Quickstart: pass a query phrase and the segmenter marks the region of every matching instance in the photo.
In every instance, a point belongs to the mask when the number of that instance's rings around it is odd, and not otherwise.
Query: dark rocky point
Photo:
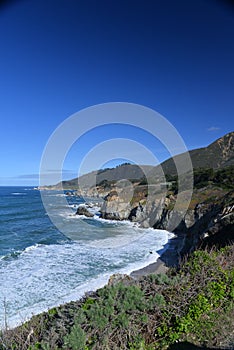
[[[82,205],[83,206],[79,206],[76,212],[76,215],[83,215],[87,217],[92,217],[95,215],[91,213],[86,207]]]

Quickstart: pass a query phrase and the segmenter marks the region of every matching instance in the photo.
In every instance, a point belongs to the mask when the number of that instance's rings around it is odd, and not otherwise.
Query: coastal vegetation
[[[23,325],[12,330],[6,330],[1,333],[1,350],[8,349],[32,350],[39,349],[65,349],[69,350],[122,349],[139,350],[170,349],[173,344],[178,346],[184,342],[209,348],[232,349],[234,342],[234,245],[229,245],[224,248],[197,250],[190,256],[183,261],[178,269],[172,268],[168,270],[167,274],[149,275],[136,280],[126,276],[120,281],[114,282],[95,292],[87,294],[82,300],[57,307],[34,317]]]
[[[178,255],[179,260],[163,274],[151,274],[136,278],[124,276],[118,279],[111,279],[104,288],[88,293],[80,300],[56,307],[32,318],[20,326],[13,329],[7,328],[7,307],[5,314],[5,329],[0,332],[0,350],[34,350],[39,349],[52,350],[124,350],[183,349],[186,343],[189,350],[195,346],[216,349],[234,349],[234,243],[233,220],[234,198],[233,178],[234,173],[233,156],[233,133],[230,133],[208,147],[190,152],[194,168],[194,190],[189,207],[177,230],[183,237],[183,246]],[[174,173],[172,159],[162,164],[165,173],[166,181],[166,197],[163,203],[155,197],[149,203],[148,198],[147,177],[129,163],[114,169],[101,170],[98,174],[98,191],[104,198],[106,203],[101,215],[108,213],[119,220],[129,211],[127,219],[139,221],[144,219],[144,215],[153,217],[154,228],[166,228],[173,210],[178,190],[177,177]],[[126,203],[124,196],[120,196],[116,184],[120,177],[129,179],[134,189],[131,201]],[[66,186],[71,189],[77,179],[67,181]],[[154,169],[147,169],[149,174],[156,177]]]

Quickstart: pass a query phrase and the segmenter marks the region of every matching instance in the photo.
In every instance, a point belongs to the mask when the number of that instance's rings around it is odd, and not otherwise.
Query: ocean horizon
[[[95,215],[91,218],[75,215],[77,207],[85,201],[77,196],[67,197],[68,202],[66,206],[59,206],[57,202],[52,201],[53,213],[61,217],[63,224],[73,233],[69,237],[61,233],[51,221],[42,203],[40,192],[32,187],[20,186],[0,187],[0,274],[1,278],[0,297],[0,329],[5,327],[6,321],[9,328],[13,327],[25,321],[34,315],[53,307],[82,297],[86,292],[98,289],[107,283],[111,275],[115,273],[124,273],[129,274],[133,271],[144,267],[157,260],[165,248],[172,234],[164,230],[144,229],[128,221],[115,221],[99,219],[96,206],[92,209]],[[55,191],[46,191],[46,196],[50,197],[65,195]],[[76,236],[75,240],[71,239],[72,235]]]

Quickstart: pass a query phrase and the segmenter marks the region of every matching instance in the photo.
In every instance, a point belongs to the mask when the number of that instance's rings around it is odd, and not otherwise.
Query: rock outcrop
[[[128,220],[131,209],[131,206],[123,191],[118,193],[117,190],[113,190],[104,198],[104,202],[102,207],[101,210],[101,217],[105,219],[114,220]]]
[[[127,194],[123,192],[111,191],[105,198],[104,204],[101,209],[101,217],[114,220],[129,220],[133,222],[138,222],[140,226],[145,228],[152,227],[156,229],[163,229],[174,232],[178,234],[184,234],[185,236],[183,253],[187,253],[199,245],[203,240],[215,243],[215,239],[221,240],[225,237],[225,241],[234,241],[233,225],[234,223],[234,190],[223,192],[221,190],[216,192],[212,187],[204,189],[195,190],[192,200],[193,203],[186,212],[175,210],[174,207],[176,200],[176,196],[171,194],[164,198],[159,196],[154,198],[148,199],[142,198],[137,204],[133,201],[129,201]],[[199,202],[200,195],[207,192],[207,198]],[[210,193],[217,194],[215,198],[210,198]],[[174,222],[179,222],[178,226],[174,228]]]
[[[234,205],[231,205],[224,207],[223,212],[216,217],[212,225],[203,233],[201,243],[200,241],[200,246],[202,247],[215,245],[221,247],[222,247],[234,241]]]
[[[92,217],[95,215],[91,213],[86,207],[87,206],[81,205],[77,208],[76,215],[83,215],[87,217]]]
[[[127,286],[131,285],[135,282],[132,277],[128,276],[130,275],[117,273],[112,275],[111,275],[108,282],[108,286],[114,286],[120,283],[120,281],[123,285]]]
[[[100,212],[102,218],[114,220],[128,220],[139,223],[141,227],[163,229],[185,235],[185,253],[191,250],[203,242],[215,242],[216,238],[234,241],[233,232],[233,210],[234,198],[233,191],[234,161],[234,132],[225,135],[206,147],[189,151],[193,167],[194,189],[189,208],[183,208],[183,201],[186,197],[186,185],[191,172],[187,172],[187,167],[183,167],[184,182],[183,192],[179,185],[181,182],[177,175],[176,162],[185,165],[183,161],[185,154],[180,154],[165,161],[161,164],[153,168],[148,166],[139,166],[128,164],[123,164],[113,169],[105,169],[91,172],[76,179],[65,181],[54,186],[42,187],[38,189],[56,189],[67,188],[69,196],[76,189],[76,195],[83,197],[94,197],[103,200]],[[94,216],[86,207],[78,207],[77,215]],[[182,200],[180,205],[177,204],[179,196]]]

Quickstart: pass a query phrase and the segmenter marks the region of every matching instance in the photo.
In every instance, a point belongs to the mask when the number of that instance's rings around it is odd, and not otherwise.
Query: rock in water
[[[93,214],[83,205],[81,206],[79,206],[76,212],[76,215],[83,215],[87,217],[92,217],[95,215]]]

